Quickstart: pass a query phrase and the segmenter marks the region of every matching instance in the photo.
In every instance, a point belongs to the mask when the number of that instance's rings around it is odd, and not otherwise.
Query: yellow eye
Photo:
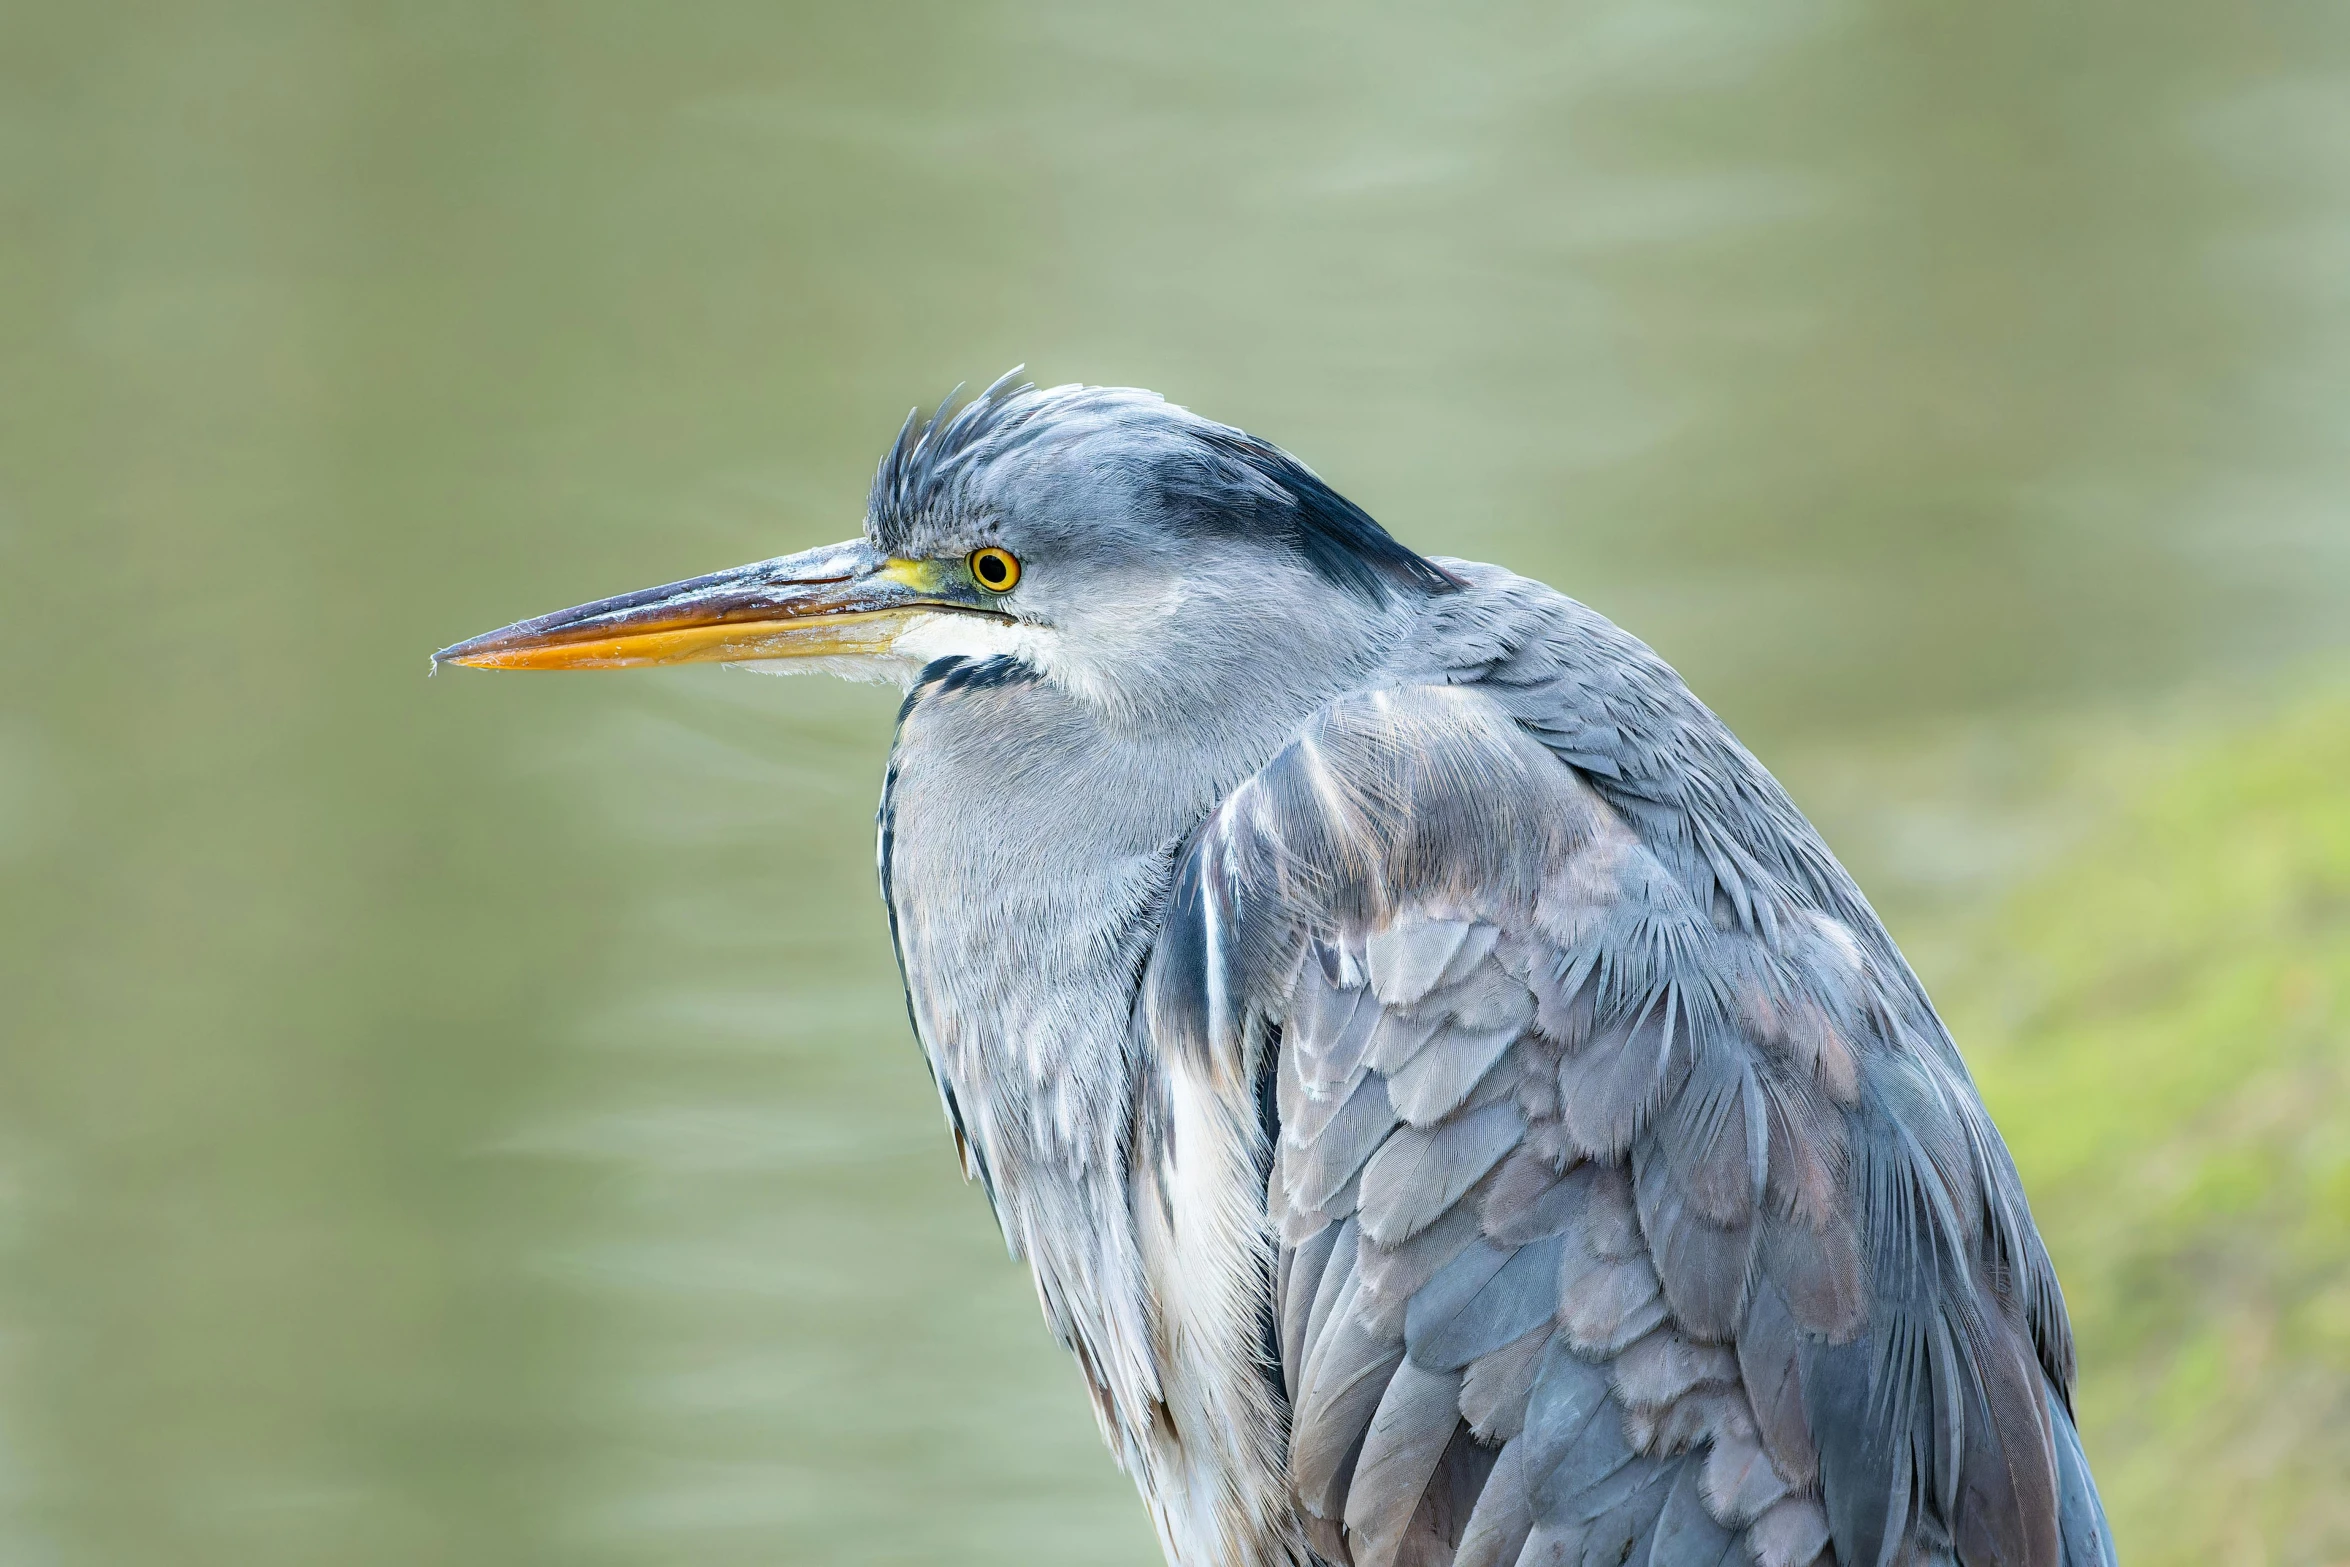
[[[1009,592],[1017,583],[1021,570],[1018,560],[1006,550],[991,546],[977,549],[968,558],[969,570],[981,587],[993,593]]]

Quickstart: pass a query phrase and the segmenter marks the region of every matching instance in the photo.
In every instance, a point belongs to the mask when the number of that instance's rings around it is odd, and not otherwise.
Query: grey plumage
[[[1366,1294],[1364,1310],[1400,1334],[1410,1304],[1421,1297],[1432,1281],[1481,1238],[1473,1207],[1460,1202],[1434,1224],[1400,1245],[1390,1247],[1371,1243],[1360,1247],[1354,1264],[1364,1283]]]
[[[1736,1534],[1716,1520],[1704,1502],[1696,1468],[1682,1465],[1660,1515],[1650,1553],[1650,1561],[1682,1567],[1744,1567],[1748,1559]]]
[[[1291,1163],[1293,1197],[1305,1207],[1327,1210],[1336,1194],[1382,1150],[1396,1123],[1383,1083],[1374,1077],[1359,1081],[1339,1110],[1324,1124],[1314,1142],[1303,1147]]]
[[[2114,1555],[2069,1409],[2073,1352],[2059,1291],[2012,1164],[1927,996],[1843,869],[1765,770],[1649,649],[1581,604],[1493,567],[1420,558],[1279,449],[1136,392],[1006,382],[960,410],[909,421],[876,478],[864,542],[685,585],[738,618],[806,592],[906,626],[867,662],[908,687],[881,807],[881,878],[913,1017],[956,1142],[1081,1369],[1105,1433],[1181,1565],[1764,1567],[2110,1567]],[[652,613],[659,595],[632,595],[449,650],[483,658]],[[1017,586],[990,592],[960,564],[989,549],[1018,558]]]
[[[1525,1124],[1514,1103],[1495,1104],[1431,1128],[1404,1126],[1392,1131],[1364,1167],[1361,1207],[1366,1235],[1383,1246],[1399,1245],[1440,1216],[1522,1140]]]
[[[1344,1518],[1356,1567],[1387,1567],[1395,1558],[1438,1464],[1460,1425],[1459,1401],[1462,1379],[1458,1368],[1437,1370],[1416,1363],[1407,1357],[1392,1376],[1366,1431],[1348,1486]]]
[[[1414,1361],[1435,1369],[1456,1370],[1556,1320],[1559,1311],[1561,1238],[1555,1236],[1506,1250],[1481,1242],[1476,1249],[1498,1260],[1492,1270],[1472,1284],[1467,1278],[1441,1292],[1432,1285],[1414,1297],[1406,1313],[1406,1352]]]
[[[1661,1328],[1640,1339],[1615,1358],[1611,1370],[1618,1399],[1630,1408],[1667,1406],[1695,1389],[1730,1386],[1738,1382],[1743,1372],[1739,1361],[1722,1347],[1697,1344],[1674,1330]]]
[[[1364,945],[1371,986],[1381,1002],[1393,1007],[1408,1007],[1422,999],[1441,979],[1446,969],[1461,951],[1473,926],[1467,921],[1415,919],[1398,921],[1373,934]]]
[[[1522,1431],[1506,1440],[1465,1527],[1454,1567],[1508,1567],[1517,1561],[1534,1522],[1534,1504],[1524,1472],[1531,1447]]]
[[[1423,1130],[1435,1126],[1462,1106],[1521,1035],[1518,1025],[1481,1028],[1445,1027],[1386,1081],[1393,1112],[1410,1125]]]
[[[1462,1396],[1462,1416],[1478,1440],[1496,1448],[1521,1433],[1535,1366],[1557,1329],[1547,1321],[1517,1340],[1477,1358],[1465,1369]]]

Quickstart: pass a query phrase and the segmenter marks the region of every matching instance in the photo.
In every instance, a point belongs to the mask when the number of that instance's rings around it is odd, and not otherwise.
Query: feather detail
[[[1462,1379],[1458,1372],[1427,1370],[1408,1361],[1397,1368],[1369,1422],[1349,1483],[1344,1515],[1353,1548],[1354,1567],[1392,1567],[1423,1495],[1459,1423],[1458,1402]]]
[[[1689,1068],[1677,1006],[1669,996],[1657,999],[1646,1011],[1600,1030],[1582,1049],[1565,1055],[1560,1068],[1561,1121],[1571,1141],[1586,1158],[1616,1160],[1627,1152],[1657,1105],[1678,1089]]]
[[[1797,1485],[1808,1486],[1818,1478],[1819,1457],[1805,1408],[1799,1361],[1800,1335],[1776,1283],[1766,1279],[1754,1289],[1736,1347],[1737,1363],[1758,1432],[1779,1471]]]
[[[1288,1251],[1282,1260],[1279,1289],[1275,1301],[1283,1363],[1284,1387],[1298,1387],[1304,1348],[1308,1341],[1307,1327],[1316,1295],[1330,1266],[1338,1238],[1346,1229],[1340,1225],[1327,1225],[1298,1247]]]
[[[1460,947],[1439,978],[1435,988],[1440,990],[1460,983],[1488,958],[1494,955],[1501,942],[1503,933],[1497,925],[1487,921],[1478,921],[1471,926]],[[1512,973],[1506,961],[1499,966],[1513,978],[1522,978],[1523,968]]]
[[[1511,1567],[1518,1562],[1533,1521],[1533,1504],[1523,1467],[1527,1449],[1521,1436],[1505,1443],[1471,1513],[1456,1554],[1454,1567]]]
[[[1674,1315],[1689,1334],[1714,1343],[1728,1340],[1737,1325],[1754,1267],[1756,1227],[1751,1223],[1728,1229],[1696,1213],[1666,1160],[1644,1151],[1644,1156],[1638,1162],[1634,1186],[1641,1229]]]
[[[1522,1146],[1497,1169],[1479,1208],[1479,1223],[1485,1235],[1503,1245],[1520,1244],[1559,1232],[1576,1221],[1583,1191],[1564,1182],[1546,1162]]]
[[[1364,1168],[1360,1209],[1365,1231],[1382,1245],[1397,1245],[1435,1221],[1511,1150],[1525,1132],[1524,1120],[1513,1103],[1504,1101],[1429,1130],[1406,1127],[1388,1137]]]
[[[1553,1324],[1546,1323],[1516,1341],[1473,1360],[1465,1370],[1461,1398],[1461,1411],[1479,1440],[1494,1445],[1513,1439],[1522,1429],[1535,1367],[1553,1332]]]
[[[1479,1234],[1473,1206],[1462,1202],[1434,1224],[1392,1249],[1367,1240],[1361,1247],[1358,1264],[1362,1294],[1357,1308],[1382,1331],[1401,1338],[1406,1308],[1436,1276],[1448,1269],[1465,1249],[1476,1242]]]
[[[1613,1262],[1595,1259],[1568,1247],[1563,1258],[1560,1314],[1565,1340],[1578,1351],[1597,1360],[1611,1357],[1667,1320],[1667,1309],[1655,1271],[1644,1258]]]
[[[1464,1254],[1464,1259],[1485,1252],[1505,1259],[1499,1267],[1479,1278],[1476,1271],[1464,1272],[1462,1277],[1441,1276],[1414,1298],[1406,1315],[1405,1338],[1410,1358],[1432,1369],[1454,1371],[1554,1320],[1559,1307],[1561,1237],[1527,1243],[1513,1254],[1480,1243]]]
[[[1743,1398],[1733,1393],[1720,1400],[1708,1428],[1709,1445],[1703,1468],[1703,1485],[1707,1504],[1724,1523],[1744,1526],[1791,1493],[1789,1483],[1774,1469],[1758,1438]]]
[[[1401,1343],[1374,1333],[1342,1307],[1334,1314],[1332,1326],[1305,1369],[1303,1393],[1294,1410],[1290,1443],[1290,1477],[1300,1499],[1313,1511],[1327,1518],[1342,1517],[1352,1457],[1404,1354]]]
[[[1415,1058],[1447,1024],[1448,1018],[1439,1008],[1423,1011],[1389,1010],[1383,1012],[1366,1043],[1362,1060],[1376,1071],[1391,1074],[1400,1070]]]
[[[1323,1344],[1333,1315],[1343,1304],[1351,1311],[1355,1306],[1354,1296],[1363,1288],[1356,1256],[1360,1247],[1359,1224],[1351,1218],[1338,1228],[1331,1256],[1307,1309],[1299,1370],[1289,1385],[1295,1397],[1304,1388],[1314,1350]]]
[[[1660,1328],[1628,1346],[1612,1363],[1611,1373],[1618,1398],[1629,1407],[1668,1405],[1694,1389],[1725,1387],[1737,1383],[1740,1373],[1738,1358],[1722,1347],[1697,1343],[1668,1328]]]
[[[1747,1555],[1738,1538],[1714,1518],[1702,1502],[1696,1464],[1682,1463],[1661,1512],[1645,1560],[1645,1567],[1747,1567]]]
[[[1451,1114],[1467,1100],[1520,1035],[1519,1026],[1513,1025],[1473,1034],[1449,1026],[1431,1038],[1430,1044],[1388,1078],[1388,1098],[1396,1115],[1416,1128],[1427,1129]]]
[[[1395,1126],[1383,1081],[1367,1073],[1353,1092],[1310,1144],[1299,1146],[1284,1141],[1284,1148],[1297,1147],[1283,1162],[1289,1178],[1288,1196],[1300,1208],[1325,1209],[1347,1181],[1364,1168]]]
[[[1396,921],[1371,936],[1364,944],[1371,985],[1379,1000],[1392,1007],[1408,1006],[1422,999],[1437,984],[1470,935],[1470,925],[1463,921],[1408,918]]]
[[[1758,1567],[1810,1567],[1823,1561],[1830,1540],[1827,1515],[1817,1500],[1806,1495],[1786,1498],[1765,1511],[1747,1530],[1746,1540]]]

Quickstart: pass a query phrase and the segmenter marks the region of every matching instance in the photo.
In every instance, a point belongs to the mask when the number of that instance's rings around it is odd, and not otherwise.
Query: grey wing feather
[[[2066,1567],[2116,1567],[2115,1553],[2100,1500],[2069,1411],[2061,1408],[2051,1389],[2049,1415],[2057,1436],[2061,1502],[2061,1530]]]
[[[1384,1140],[1363,1170],[1361,1209],[1365,1233],[1384,1246],[1399,1245],[1431,1224],[1522,1141],[1526,1123],[1514,1104],[1503,1102],[1429,1128],[1406,1126],[1395,1130]]]
[[[1662,1509],[1646,1560],[1654,1567],[1745,1567],[1748,1558],[1739,1535],[1716,1520],[1705,1504],[1696,1467],[1684,1465]]]
[[[1372,1243],[1359,1247],[1356,1263],[1366,1291],[1364,1310],[1400,1333],[1408,1306],[1465,1251],[1480,1240],[1480,1231],[1473,1211],[1464,1203],[1401,1246],[1385,1247]]]
[[[1364,946],[1372,985],[1382,1003],[1402,1008],[1422,999],[1439,980],[1467,940],[1471,924],[1459,920],[1417,919],[1394,922],[1371,936]]]
[[[1484,1242],[1477,1249],[1500,1259],[1500,1265],[1473,1285],[1467,1280],[1447,1292],[1432,1284],[1413,1298],[1406,1312],[1406,1350],[1416,1362],[1444,1370],[1458,1369],[1556,1321],[1559,1306],[1561,1238],[1555,1236],[1506,1251]]]
[[[1506,1441],[1469,1516],[1455,1559],[1454,1567],[1508,1567],[1517,1561],[1533,1524],[1533,1506],[1524,1475],[1525,1446],[1521,1438]]]
[[[1448,1027],[1435,1034],[1420,1051],[1387,1079],[1389,1098],[1396,1115],[1415,1128],[1432,1127],[1458,1109],[1499,1062],[1504,1052],[1524,1033],[1523,1021],[1479,1031]]]
[[[1908,972],[1822,848],[1751,841],[1800,820],[1748,757],[1711,784],[1629,739],[1655,718],[1613,728],[1581,707],[1542,709],[1542,692],[1587,677],[1532,641],[1498,664],[1516,682],[1387,691],[1338,703],[1219,809],[1187,852],[1197,881],[1224,889],[1216,957],[1234,1016],[1200,1035],[1242,1040],[1263,1019],[1277,1110],[1267,1216],[1284,1244],[1269,1323],[1292,1413],[1287,1463],[1308,1539],[1357,1563],[1600,1561],[1665,1567],[1961,1562],[1972,1567],[2109,1567],[2111,1550],[2069,1415],[2061,1302],[2004,1151]],[[1735,745],[1691,702],[1671,714],[1686,749]]]
[[[1356,1567],[1386,1567],[1393,1562],[1439,1463],[1458,1430],[1461,1377],[1458,1371],[1432,1371],[1407,1359],[1396,1370],[1370,1422],[1349,1483],[1344,1520],[1351,1537],[1361,1543],[1354,1553]]]
[[[1465,1369],[1461,1412],[1476,1439],[1496,1447],[1518,1435],[1523,1430],[1525,1410],[1535,1367],[1556,1328],[1546,1322],[1518,1340],[1477,1358]]]
[[[1373,1160],[1394,1128],[1394,1116],[1381,1080],[1367,1075],[1309,1144],[1298,1145],[1289,1166],[1292,1173],[1291,1196],[1304,1208],[1326,1211],[1345,1184]]]

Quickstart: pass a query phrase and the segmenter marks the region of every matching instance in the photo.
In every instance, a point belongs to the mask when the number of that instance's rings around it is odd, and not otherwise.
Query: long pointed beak
[[[991,613],[975,603],[976,594],[931,563],[886,558],[859,539],[577,606],[514,624],[440,650],[432,661],[492,669],[604,669],[700,662],[744,662],[786,658],[882,654],[913,618],[935,612]]]

